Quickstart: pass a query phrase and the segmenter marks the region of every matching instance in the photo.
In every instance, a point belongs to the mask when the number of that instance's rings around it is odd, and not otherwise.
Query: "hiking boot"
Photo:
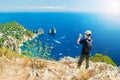
[[[88,66],[84,67],[87,69],[90,67]]]

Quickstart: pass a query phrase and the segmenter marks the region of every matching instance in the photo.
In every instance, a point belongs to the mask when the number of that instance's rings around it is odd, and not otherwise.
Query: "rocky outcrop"
[[[2,47],[7,48],[8,48],[18,53],[21,53],[21,49],[20,48],[23,44],[23,42],[25,42],[29,40],[31,40],[35,38],[39,35],[40,35],[44,34],[44,30],[40,28],[37,32],[38,33],[33,33],[33,31],[25,29],[24,26],[23,26],[20,24],[16,22],[10,22],[8,23],[0,24],[0,48],[4,48]]]
[[[119,67],[114,67],[111,65],[109,65],[105,63],[96,62],[98,63],[92,63],[92,64],[89,70],[94,70],[95,71],[95,75],[88,79],[89,80],[120,80],[120,71]]]
[[[90,62],[90,67],[87,69],[85,69],[85,64],[83,61],[83,65],[78,69],[76,68],[78,59],[76,57],[76,59],[69,57],[65,57],[63,58],[59,61],[52,61],[40,59],[36,58],[30,59],[26,57],[27,58],[18,58],[10,60],[5,58],[6,59],[0,58],[0,76],[0,80],[33,80],[120,80],[120,68],[118,67],[114,67],[111,65],[104,63],[98,62],[92,63],[94,62]]]
[[[17,44],[16,39],[14,39],[10,36],[7,36],[7,40],[4,42],[3,47],[8,48],[18,53],[20,53],[19,46]]]
[[[37,34],[40,35],[44,34],[44,30],[41,28],[39,28]]]
[[[20,53],[20,47],[22,43],[22,42],[33,39],[34,36],[36,36],[34,33],[29,30],[25,29],[24,26],[21,25],[16,22],[8,22],[10,23],[6,23],[0,24],[0,48],[5,47],[5,48],[9,48],[14,51],[18,53]]]
[[[39,80],[120,80],[120,71],[118,67],[114,67],[111,65],[104,63],[98,62],[94,63],[90,62],[90,67],[87,69],[85,69],[85,64],[84,62],[80,69],[75,68],[77,67],[77,63],[78,59],[76,59],[69,57],[65,57],[58,62],[54,61],[50,61],[42,60],[35,59],[31,62],[34,62],[32,67],[35,71],[30,72],[28,79],[28,80],[32,80],[34,76],[35,77],[40,79],[37,80],[41,79]]]
[[[0,38],[5,34],[1,33],[0,33]]]
[[[48,34],[56,34],[56,28],[54,27],[48,30]]]

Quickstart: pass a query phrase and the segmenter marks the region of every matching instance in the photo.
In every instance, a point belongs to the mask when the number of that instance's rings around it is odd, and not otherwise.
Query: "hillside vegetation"
[[[112,58],[111,58],[106,55],[104,55],[97,53],[95,55],[91,57],[91,61],[94,62],[104,62],[108,64],[110,64],[114,66],[115,66],[117,65],[113,62]]]
[[[0,47],[10,48],[11,50],[15,51],[19,50],[20,43],[21,45],[23,41],[28,40],[28,38],[32,38],[34,35],[34,33],[28,30],[27,30],[21,25],[16,22],[10,22],[8,23],[0,24]]]

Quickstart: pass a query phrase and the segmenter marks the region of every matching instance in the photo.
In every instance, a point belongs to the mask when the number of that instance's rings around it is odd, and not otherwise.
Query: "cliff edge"
[[[106,63],[98,62],[90,62],[90,67],[87,69],[85,69],[85,64],[84,62],[80,69],[77,69],[77,63],[78,59],[77,58],[67,57],[62,58],[60,61],[53,61],[41,59],[35,58],[31,58],[27,57],[17,58],[9,59],[5,57],[0,57],[0,80],[120,80],[120,68],[118,67],[114,67],[111,65]]]

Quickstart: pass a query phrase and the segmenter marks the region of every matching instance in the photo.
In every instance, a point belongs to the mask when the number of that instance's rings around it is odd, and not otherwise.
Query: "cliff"
[[[35,58],[26,57],[21,54],[15,54],[17,53],[15,52],[20,53],[20,49],[19,48],[21,44],[25,41],[30,40],[38,35],[36,34],[35,34],[31,31],[27,30],[21,25],[15,22],[9,22],[11,23],[0,24],[0,64],[0,80],[120,80],[120,68],[112,66],[113,65],[115,65],[111,60],[111,59],[106,56],[104,56],[97,54],[96,56],[97,58],[92,57],[91,59],[90,66],[88,69],[85,69],[85,61],[83,64],[80,69],[75,68],[77,67],[78,58],[66,57],[65,57],[58,61],[51,60],[47,60]],[[38,34],[44,33],[45,32],[41,29],[39,29],[38,32]],[[96,60],[99,61],[100,59],[100,62],[95,62]],[[104,61],[107,62],[107,63],[104,63]],[[109,64],[110,63],[112,63],[112,65]]]
[[[36,36],[38,36],[33,33],[33,32],[26,29],[21,25],[16,22],[10,22],[8,23],[0,24],[0,46],[1,48],[5,47],[3,48],[8,48],[12,50],[18,52],[16,53],[20,53],[20,48],[19,48],[21,44],[25,41],[30,40]]]
[[[52,61],[35,58],[31,58],[33,59],[26,57],[9,59],[5,57],[0,57],[0,80],[120,80],[120,68],[118,67],[114,67],[111,65],[105,63],[99,62],[90,62],[90,66],[87,70],[83,67],[85,67],[85,63],[84,62],[80,69],[78,69],[76,68],[78,59],[76,57],[75,59],[70,57],[65,57],[63,58],[59,61]]]

